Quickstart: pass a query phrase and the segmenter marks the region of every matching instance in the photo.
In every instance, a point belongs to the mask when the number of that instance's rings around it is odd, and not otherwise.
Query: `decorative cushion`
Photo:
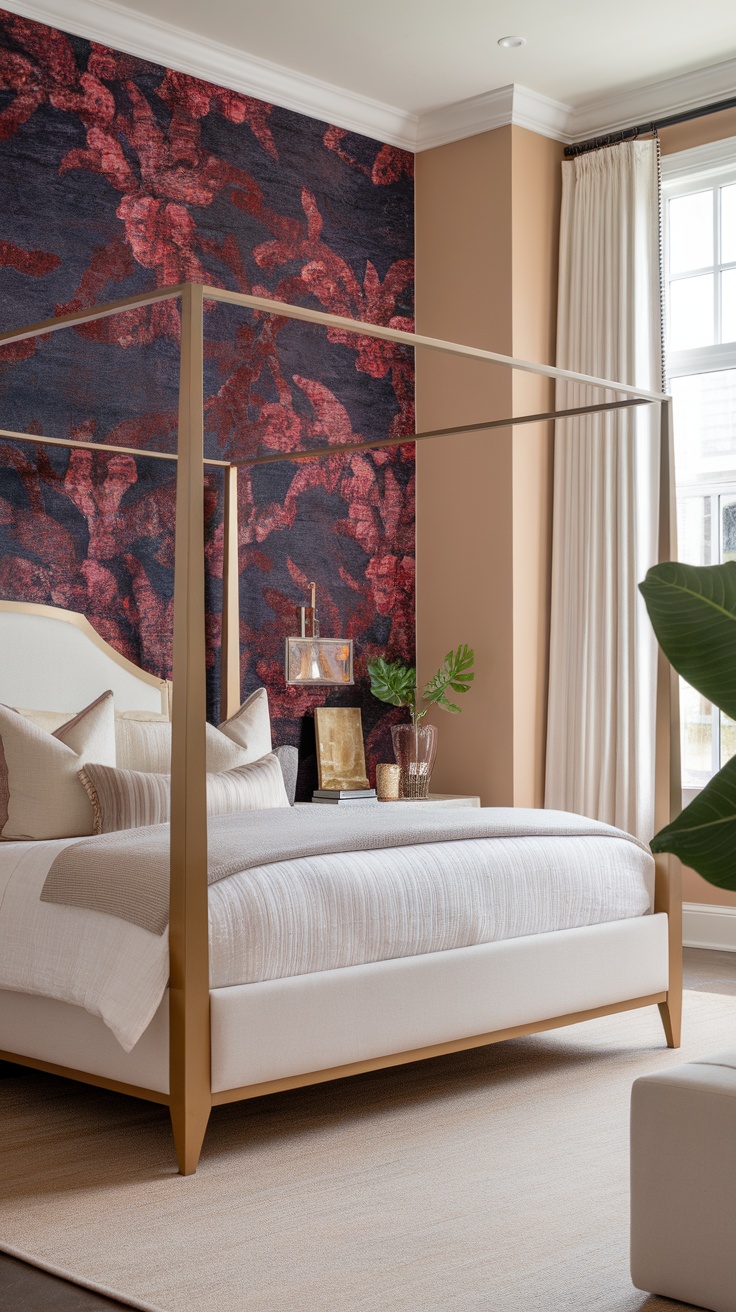
[[[217,728],[207,724],[207,768],[209,772],[218,773],[258,760],[272,751],[272,746],[267,691],[260,687],[246,700],[233,717]],[[117,711],[115,717],[116,761],[111,763],[123,769],[146,772],[169,773],[171,766],[171,722],[166,715],[144,711]],[[51,734],[70,719],[69,712],[40,711],[19,708],[20,714]]]
[[[142,772],[169,773],[171,766],[171,746],[172,726],[168,720],[153,720],[144,715],[129,714],[116,719],[117,764],[119,768]],[[247,748],[242,747],[214,726],[208,723],[206,727],[206,760],[208,772],[219,773],[251,762],[255,759]],[[270,749],[270,745],[261,755],[266,755]]]
[[[268,697],[266,689],[261,687],[255,690],[246,700],[235,714],[219,726],[219,731],[247,752],[247,761],[255,761],[272,751],[272,743]]]
[[[23,716],[50,734],[54,734],[57,729],[61,727],[72,718],[72,711],[61,712],[19,708],[14,708]]]
[[[146,772],[169,773],[171,766],[171,724],[168,718],[150,715],[144,712],[131,712],[116,716],[116,763],[119,768]]]
[[[93,831],[93,812],[87,794],[78,777],[79,768],[91,760],[112,766],[115,761],[115,730],[112,693],[107,691],[51,734],[9,707],[0,706],[0,834],[3,839],[48,839],[90,835]]]
[[[280,764],[286,792],[290,805],[294,806],[298,775],[299,763],[298,749],[294,746],[288,745],[274,747],[274,752]]]
[[[170,775],[166,773],[147,773],[88,763],[79,772],[79,778],[87,793],[94,812],[94,833],[99,834],[168,822],[170,814]],[[268,754],[260,760],[222,772],[207,774],[207,812],[212,815],[289,806],[279,762],[273,754]]]

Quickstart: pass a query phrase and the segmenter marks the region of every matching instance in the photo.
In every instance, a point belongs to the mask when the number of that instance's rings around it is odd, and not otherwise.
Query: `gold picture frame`
[[[323,790],[368,790],[369,784],[366,769],[361,710],[357,708],[317,707],[315,711],[315,727],[319,788]]]

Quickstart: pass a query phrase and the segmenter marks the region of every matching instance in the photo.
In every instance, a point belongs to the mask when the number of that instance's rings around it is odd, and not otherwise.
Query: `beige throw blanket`
[[[436,808],[424,803],[383,803],[372,807],[339,809],[318,806],[242,813],[211,817],[208,824],[208,883],[213,883],[239,872],[301,857],[463,840],[535,836],[561,837],[592,836],[623,839],[647,851],[637,839],[606,825],[563,812],[509,808]],[[123,831],[83,839],[64,848],[53,862],[41,894],[41,901],[90,909],[123,919],[161,936],[168,923],[169,893],[169,824]]]

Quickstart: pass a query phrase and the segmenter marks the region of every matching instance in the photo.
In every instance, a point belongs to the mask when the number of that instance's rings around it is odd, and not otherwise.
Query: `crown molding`
[[[733,95],[736,87],[736,60],[730,60],[656,82],[644,87],[634,88],[599,101],[589,103],[572,110],[567,127],[571,140],[580,140],[700,107]]]
[[[567,142],[566,125],[572,111],[570,107],[517,84],[510,84],[487,93],[429,111],[420,116],[415,149],[421,151],[511,124],[524,127],[543,135]]]
[[[508,85],[474,97],[426,111],[419,118],[415,149],[419,151],[429,149],[503,126],[512,121],[514,85]]]
[[[421,151],[513,124],[566,144],[700,106],[733,94],[736,83],[736,59],[627,91],[573,108],[520,85],[509,85],[417,115],[213,41],[109,0],[1,0],[3,7],[25,17],[302,114],[410,151]]]
[[[19,15],[253,97],[413,152],[416,146],[418,122],[417,116],[269,61],[263,60],[118,4],[111,0],[3,0],[3,7]]]

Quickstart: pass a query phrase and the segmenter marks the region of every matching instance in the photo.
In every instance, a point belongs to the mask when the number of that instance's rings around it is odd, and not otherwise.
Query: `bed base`
[[[654,1005],[666,1006],[667,994],[662,992],[562,1016],[510,1027],[489,1033],[457,1039],[404,1052],[355,1062],[321,1071],[286,1077],[240,1088],[212,1093],[212,1105],[216,1106],[286,1091],[451,1054],[543,1032],[626,1011]]]
[[[665,1013],[669,1018],[667,991],[649,995],[561,1016],[449,1041],[407,1051],[363,1060],[327,1069],[289,1076],[211,1094],[211,1107],[260,1097],[451,1054],[577,1024],[617,1013],[658,1005],[663,1019],[668,1046],[676,1046],[669,1041],[668,1024],[664,1022]],[[39,1059],[0,1051],[0,1060],[31,1068],[133,1097],[167,1106],[171,1104],[171,1095],[58,1065]]]
[[[680,991],[672,986],[679,977],[681,951],[673,950],[673,927],[678,918],[657,914],[643,917],[331,971],[309,976],[215,989],[210,994],[213,1045],[204,1104],[207,1116],[188,1124],[184,1147],[198,1154],[212,1107],[450,1054],[645,1007],[658,1006],[669,1047],[679,1044]],[[177,1122],[168,1071],[168,1001],[165,996],[150,1027],[130,1054],[123,1054],[101,1020],[72,1005],[44,998],[0,993],[0,1059],[170,1107],[176,1147],[182,1151],[181,1124]],[[74,1054],[75,1066],[60,1063],[64,1050]],[[427,1009],[425,1002],[434,995],[443,1005]],[[559,1014],[544,1016],[545,1003],[559,1009]],[[356,998],[365,998],[363,1013],[356,1013]],[[29,1051],[21,1055],[9,1049],[27,1044]],[[87,1059],[97,1070],[81,1069]]]

